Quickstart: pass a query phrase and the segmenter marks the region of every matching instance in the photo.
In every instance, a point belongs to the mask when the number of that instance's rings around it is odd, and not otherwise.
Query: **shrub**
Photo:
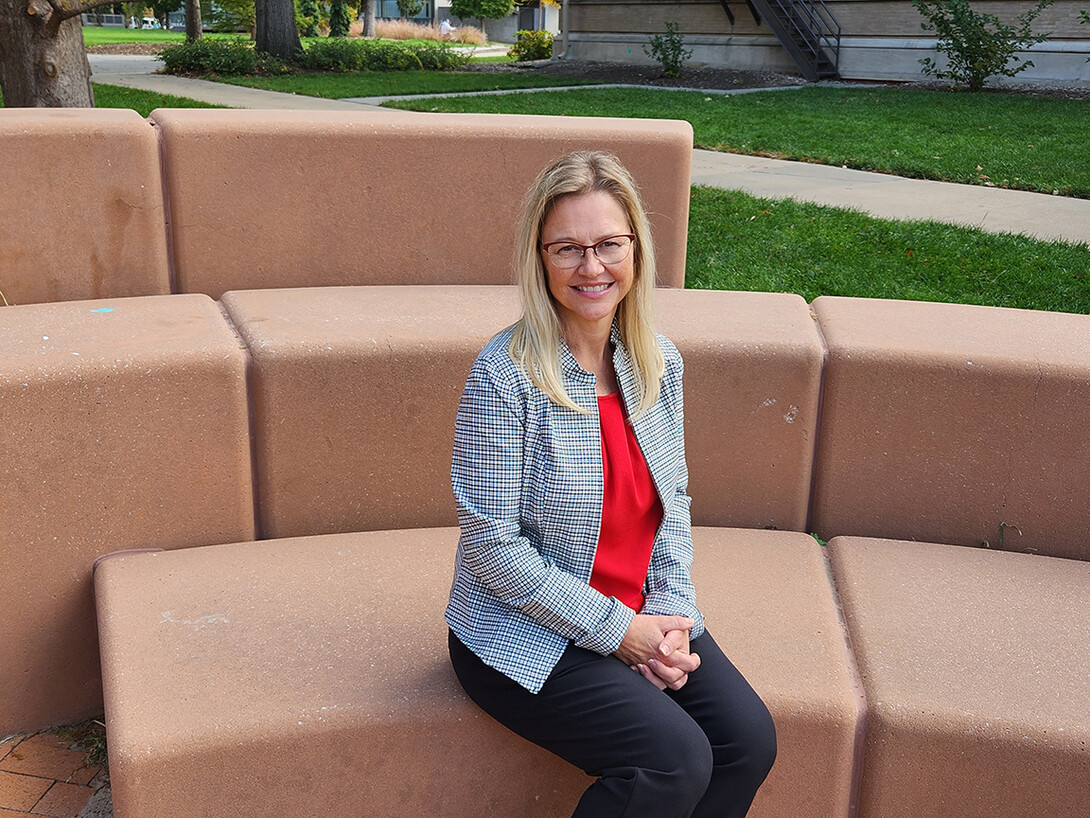
[[[1012,77],[1034,64],[1031,60],[1013,64],[1017,52],[1048,39],[1049,34],[1033,34],[1031,27],[1033,21],[1053,0],[1042,0],[1018,17],[1014,26],[1003,23],[995,15],[975,12],[966,0],[913,0],[913,5],[926,19],[921,25],[924,30],[935,31],[938,37],[937,50],[947,56],[948,65],[943,69],[931,58],[920,59],[924,74],[950,80],[956,85],[972,91],[980,91],[989,78],[998,75]]]
[[[338,39],[331,38],[316,41],[306,46],[299,60],[301,66],[309,69],[345,72],[366,70],[377,71],[394,71],[419,69],[436,70],[452,70],[465,67],[470,57],[461,51],[439,43],[406,44],[386,41]]]
[[[650,49],[644,47],[645,54],[658,60],[662,66],[664,76],[673,78],[681,76],[684,62],[692,55],[692,51],[684,48],[684,40],[678,29],[677,22],[666,22],[667,33],[663,35],[650,35],[649,40]]]
[[[347,0],[332,0],[330,5],[329,32],[329,37],[345,37],[349,35],[349,30],[352,23],[352,17],[349,12]]]
[[[1079,13],[1082,18],[1080,22],[1084,24],[1090,24],[1090,11],[1085,10],[1081,10]],[[1085,61],[1090,62],[1090,57]]]
[[[553,51],[553,35],[547,31],[518,30],[516,34],[516,42],[508,52],[508,55],[518,61],[526,61],[548,59],[552,57]]]
[[[464,44],[483,45],[487,44],[487,39],[482,31],[474,26],[462,25],[454,28],[453,37],[443,38],[438,26],[426,25],[403,19],[376,20],[375,31],[377,38],[395,40],[416,39],[438,41],[450,40]]]
[[[257,55],[250,44],[239,40],[202,39],[165,47],[156,57],[163,62],[167,73],[180,74],[214,73],[219,74],[251,74],[258,68]]]
[[[313,37],[318,36],[318,26],[320,19],[320,12],[317,0],[302,0],[298,3],[296,18],[300,36],[303,37]]]

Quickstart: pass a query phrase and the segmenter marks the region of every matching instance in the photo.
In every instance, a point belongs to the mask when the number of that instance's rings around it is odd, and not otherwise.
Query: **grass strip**
[[[794,201],[757,198],[743,193],[699,186],[691,190],[686,286],[690,288],[798,293],[808,301],[827,295],[947,302],[1090,314],[1090,245],[1037,240],[1017,235],[992,233],[930,221],[899,221],[873,218],[861,212]]]
[[[212,77],[217,81],[241,86],[330,99],[436,93],[448,93],[552,87],[587,83],[583,81],[548,76],[495,74],[485,73],[411,70],[413,71],[381,71],[345,73],[299,73],[276,76],[234,76]]]
[[[142,116],[147,116],[155,108],[220,108],[227,107],[202,102],[187,98],[126,87],[97,83],[92,83],[96,108],[126,108],[135,110]],[[0,108],[4,107],[2,91],[0,93]]]
[[[1078,100],[1049,99],[989,92],[974,94],[899,88],[851,88],[810,86],[795,90],[726,95],[651,89],[579,89],[545,94],[431,99],[387,104],[413,110],[682,119],[692,122],[696,147],[885,172],[907,177],[989,185],[1090,198],[1090,162],[1086,162],[1086,145],[1090,144],[1090,103]]]

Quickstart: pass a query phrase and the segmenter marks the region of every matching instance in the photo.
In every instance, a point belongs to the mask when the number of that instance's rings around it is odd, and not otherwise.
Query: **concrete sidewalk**
[[[814,164],[700,150],[693,151],[692,183],[742,191],[759,197],[786,198],[860,210],[877,217],[896,219],[928,219],[991,231],[1017,233],[1043,239],[1090,243],[1090,200],[978,186],[920,180]],[[162,65],[150,57],[123,55],[88,55],[95,81],[186,97],[208,103],[239,108],[325,110],[374,110],[385,97],[354,100],[328,100],[153,73]]]

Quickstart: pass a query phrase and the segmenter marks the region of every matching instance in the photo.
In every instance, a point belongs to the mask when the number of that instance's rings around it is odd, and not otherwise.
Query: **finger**
[[[682,630],[671,630],[665,636],[658,648],[659,653],[664,656],[668,656],[674,652],[680,650],[688,653],[688,644],[689,638],[687,632]]]
[[[679,672],[688,673],[695,671],[700,665],[700,660],[698,655],[677,651],[669,656],[654,660]]]
[[[637,666],[638,672],[646,679],[653,684],[660,690],[664,690],[668,684],[649,669],[646,665],[641,664]]]
[[[678,690],[686,684],[688,677],[688,673],[681,672],[660,663],[655,660],[650,660],[649,665],[654,673],[672,690]]]

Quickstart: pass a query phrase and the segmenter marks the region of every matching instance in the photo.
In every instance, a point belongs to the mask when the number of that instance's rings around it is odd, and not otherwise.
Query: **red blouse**
[[[632,426],[628,421],[618,392],[598,398],[601,431],[604,489],[601,527],[590,585],[607,596],[614,596],[637,612],[642,608],[644,587],[654,539],[662,518],[662,507],[645,460],[639,448]]]

